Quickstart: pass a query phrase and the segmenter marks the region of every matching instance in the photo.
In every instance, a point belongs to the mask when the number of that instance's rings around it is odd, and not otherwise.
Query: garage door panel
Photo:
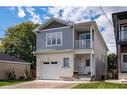
[[[41,79],[58,79],[58,64],[42,64],[41,67]]]

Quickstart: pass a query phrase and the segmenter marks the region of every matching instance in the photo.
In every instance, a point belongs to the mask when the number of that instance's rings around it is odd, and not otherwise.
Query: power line
[[[107,16],[105,12],[101,6],[100,7],[100,8],[104,15],[107,19],[110,24],[111,24],[115,31],[117,31],[117,27],[116,29],[110,20]]]
[[[111,25],[114,27],[112,23],[109,19],[101,6],[100,7],[100,8],[103,13]]]

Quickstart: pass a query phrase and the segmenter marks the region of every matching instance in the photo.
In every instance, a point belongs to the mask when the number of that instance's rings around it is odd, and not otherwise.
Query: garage
[[[30,71],[30,65],[32,64],[25,61],[14,56],[8,55],[9,54],[0,53],[0,80],[7,80],[11,78],[8,76],[8,75],[10,72],[12,76],[12,71],[15,76],[15,79],[20,79],[21,77],[25,77],[25,72],[26,70]]]
[[[41,79],[59,79],[58,72],[59,72],[58,69],[58,62],[43,62],[41,65]]]

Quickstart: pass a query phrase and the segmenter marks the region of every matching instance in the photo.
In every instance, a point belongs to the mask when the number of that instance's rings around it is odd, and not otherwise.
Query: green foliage
[[[109,54],[108,57],[108,69],[112,70],[117,69],[117,56],[114,54]]]
[[[5,86],[15,84],[25,82],[30,81],[28,80],[9,80],[5,81],[0,81],[0,86]]]
[[[12,70],[8,70],[6,73],[6,74],[8,78],[8,80],[15,80],[16,78],[15,72],[13,67],[13,69]]]
[[[108,73],[108,78],[110,78],[114,79],[118,78],[117,69],[118,68],[117,65],[117,56],[114,54],[109,54],[108,57],[108,71],[109,75]],[[109,72],[110,72],[110,73],[109,74]]]
[[[31,31],[34,29],[38,26],[39,26],[39,24],[35,24],[31,22],[26,22],[19,24],[11,27],[7,29],[6,34],[5,32],[5,37],[2,41],[2,45],[4,50],[3,51],[4,53],[12,55],[24,60],[28,62],[32,63],[32,64],[31,68],[35,68],[35,63],[36,59],[34,55],[32,54],[32,50],[33,52],[36,48],[36,35]]]
[[[73,87],[74,88],[82,89],[86,89],[91,88],[89,89],[93,88],[92,89],[98,88],[98,89],[111,88],[109,89],[114,88],[118,88],[116,89],[121,88],[127,88],[127,84],[114,83],[104,82],[99,82],[97,83],[85,83],[79,84]]]

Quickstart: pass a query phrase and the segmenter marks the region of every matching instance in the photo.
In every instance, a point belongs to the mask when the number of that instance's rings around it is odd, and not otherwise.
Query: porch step
[[[78,75],[78,77],[74,80],[85,81],[90,81],[91,79],[92,78],[88,75]]]

